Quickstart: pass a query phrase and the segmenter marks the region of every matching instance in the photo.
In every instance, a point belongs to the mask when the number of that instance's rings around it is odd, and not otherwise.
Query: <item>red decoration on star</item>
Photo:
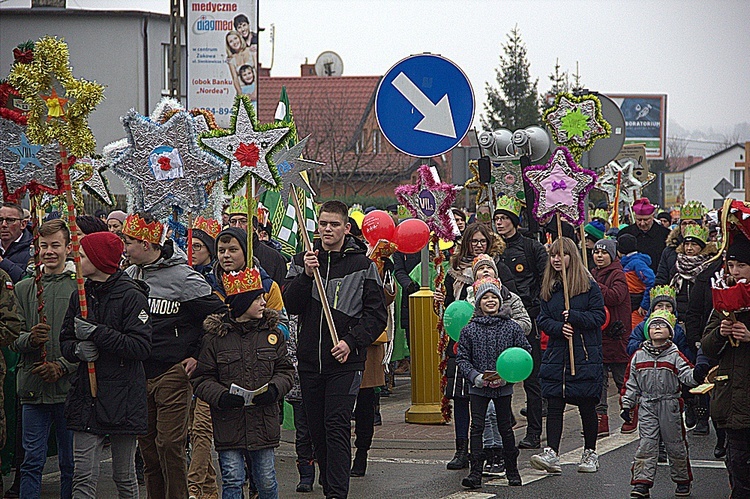
[[[243,167],[256,167],[260,158],[259,149],[254,143],[241,143],[234,153],[234,156]]]
[[[66,114],[64,108],[69,99],[63,98],[57,95],[55,88],[52,88],[50,95],[39,95],[46,103],[48,110],[46,121],[49,122],[53,118],[60,118],[64,120],[66,119]]]
[[[13,51],[14,58],[17,63],[28,63],[32,62],[33,58],[33,50],[23,50],[19,48],[15,48]]]
[[[158,159],[159,166],[162,171],[168,171],[172,169],[171,160],[167,157],[163,156]]]

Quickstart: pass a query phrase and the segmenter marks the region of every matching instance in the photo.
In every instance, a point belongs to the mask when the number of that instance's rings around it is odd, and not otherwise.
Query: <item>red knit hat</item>
[[[85,236],[81,240],[81,245],[87,257],[96,268],[106,274],[113,274],[119,269],[119,265],[124,248],[124,243],[118,236],[110,232],[96,232]]]

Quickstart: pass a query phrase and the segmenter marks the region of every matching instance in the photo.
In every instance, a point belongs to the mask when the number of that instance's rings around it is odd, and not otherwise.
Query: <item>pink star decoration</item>
[[[433,232],[440,238],[447,241],[453,241],[460,234],[450,210],[455,198],[463,187],[441,182],[435,169],[423,164],[418,171],[419,178],[417,184],[399,186],[394,190],[398,201],[408,209],[414,217],[424,221]]]
[[[594,186],[596,175],[593,171],[582,168],[576,164],[569,151],[564,147],[558,147],[545,165],[534,165],[525,169],[523,174],[534,190],[536,194],[533,212],[534,217],[540,222],[545,221],[552,215],[558,213],[574,225],[578,226],[583,222],[584,214],[584,199],[590,189]]]

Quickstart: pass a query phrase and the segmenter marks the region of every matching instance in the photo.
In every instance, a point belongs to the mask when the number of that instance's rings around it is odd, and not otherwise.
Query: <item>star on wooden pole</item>
[[[451,212],[451,207],[462,187],[447,183],[441,182],[435,170],[427,165],[421,165],[418,171],[418,180],[416,184],[400,186],[395,189],[396,198],[411,212],[414,217],[424,221],[433,232],[440,238],[447,241],[455,240],[459,233]]]

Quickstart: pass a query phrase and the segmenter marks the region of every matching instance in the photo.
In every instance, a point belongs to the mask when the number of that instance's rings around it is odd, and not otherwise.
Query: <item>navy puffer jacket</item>
[[[562,316],[565,306],[562,285],[558,282],[549,301],[541,300],[541,310],[537,320],[539,328],[550,337],[542,361],[539,374],[543,397],[600,397],[603,378],[602,367],[602,339],[601,328],[605,320],[604,304],[602,294],[597,283],[591,279],[591,287],[589,291],[570,298],[570,308],[569,321],[574,330],[573,340],[576,375],[572,377],[569,363],[568,343],[562,332],[564,322]]]

